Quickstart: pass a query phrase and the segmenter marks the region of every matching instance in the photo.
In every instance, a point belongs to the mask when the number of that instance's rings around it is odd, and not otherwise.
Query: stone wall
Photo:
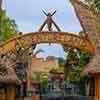
[[[48,73],[50,69],[54,68],[58,68],[59,67],[59,63],[57,58],[52,59],[48,60],[44,60],[43,58],[32,58],[31,61],[31,66],[30,64],[31,69],[30,67],[31,71],[30,69],[31,73],[39,72],[43,72]]]

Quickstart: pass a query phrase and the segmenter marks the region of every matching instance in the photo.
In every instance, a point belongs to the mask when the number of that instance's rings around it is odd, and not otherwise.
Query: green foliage
[[[76,64],[72,65],[73,67],[72,66],[72,71],[70,72],[68,76],[68,80],[73,81],[77,83],[79,83],[81,78],[81,76],[80,75],[85,66],[89,61],[91,57],[91,55],[82,50],[78,50],[77,52],[79,56],[79,57]]]
[[[81,76],[80,75],[82,71],[86,65],[89,61],[91,57],[92,56],[88,53],[80,49],[74,50],[76,49],[71,49],[68,54],[67,60],[74,60],[78,63],[74,63],[76,64],[72,65],[72,69],[71,72],[68,73],[68,77],[67,78],[68,80],[76,82],[78,84],[80,82]],[[82,37],[85,37],[87,35],[82,31],[78,34]]]
[[[100,0],[85,0],[85,1],[89,8],[90,9],[96,12],[99,12],[100,14]]]
[[[53,56],[48,56],[46,59],[48,60],[55,59],[55,57]]]
[[[64,67],[65,63],[65,60],[62,58],[58,58],[59,62],[59,66],[62,67]]]
[[[32,55],[34,59],[35,57],[36,59],[36,56],[40,53],[46,52],[44,50],[40,49],[39,49]]]
[[[87,35],[82,31],[80,33],[79,31],[79,35],[83,38]]]
[[[60,68],[54,68],[50,70],[49,73],[54,73],[52,74],[57,73],[63,73]]]
[[[70,48],[67,58],[67,60],[77,60],[78,58],[77,54],[74,48],[72,48],[71,50]]]
[[[14,37],[19,35],[17,28],[17,26],[15,22],[15,20],[12,20],[7,16],[5,11],[3,9],[0,14],[1,16],[1,24],[0,28],[1,26],[0,31],[1,29],[0,34],[0,42],[2,42],[6,41],[6,40]]]
[[[39,72],[35,73],[35,75],[33,75],[32,80],[33,81],[39,81],[43,83],[43,84],[47,84],[48,80],[48,75],[44,73]]]

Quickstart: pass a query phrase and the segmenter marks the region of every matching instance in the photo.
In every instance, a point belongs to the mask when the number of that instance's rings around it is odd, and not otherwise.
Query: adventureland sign
[[[11,51],[16,51],[20,49],[18,48],[22,48],[24,49],[36,44],[45,43],[56,43],[61,44],[65,46],[69,46],[77,48],[83,49],[88,52],[93,54],[94,51],[92,46],[89,40],[85,38],[81,38],[80,36],[72,34],[65,32],[37,32],[33,33],[29,33],[13,39],[6,42],[2,45],[1,45],[0,49],[0,53],[3,54],[4,54]]]

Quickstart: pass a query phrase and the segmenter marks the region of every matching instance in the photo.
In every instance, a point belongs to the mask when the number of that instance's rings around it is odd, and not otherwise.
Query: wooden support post
[[[13,85],[8,85],[7,90],[7,100],[15,100],[15,86]]]
[[[95,100],[100,100],[100,73],[99,75],[95,75]]]
[[[29,77],[27,83],[28,83],[27,86],[27,91],[30,91],[32,89],[31,80],[32,76],[33,72],[32,74],[32,67],[31,69],[32,65],[31,67],[32,62],[32,58],[33,48],[29,48],[29,53],[28,66],[28,73]]]

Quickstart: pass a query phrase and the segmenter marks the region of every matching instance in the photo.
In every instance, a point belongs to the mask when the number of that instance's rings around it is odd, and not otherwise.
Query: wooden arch
[[[84,49],[86,51],[92,54],[94,53],[94,51],[93,47],[88,39],[84,38],[79,37],[81,36],[76,35],[66,32],[32,32],[34,33],[30,33],[17,37],[12,39],[6,42],[0,46],[0,54],[5,54],[9,52],[14,52],[18,50],[20,49],[18,48],[22,48],[24,49],[30,46],[41,43],[58,43],[68,46],[72,46],[72,47]]]

